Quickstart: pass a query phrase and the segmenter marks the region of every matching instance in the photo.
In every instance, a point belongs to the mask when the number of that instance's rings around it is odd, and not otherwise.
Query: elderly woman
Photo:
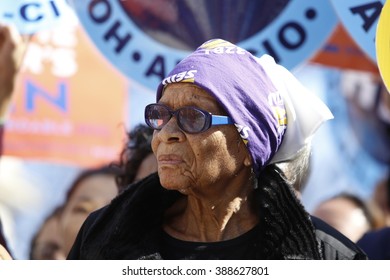
[[[308,142],[313,133],[321,123],[333,117],[326,106],[315,96],[307,92],[287,70],[277,64],[267,55],[259,59],[239,47],[220,39],[205,42],[196,51],[180,62],[157,89],[157,103],[148,105],[145,109],[145,122],[155,130],[151,144],[158,163],[158,171],[139,182],[131,185],[107,207],[91,215],[84,224],[69,255],[68,259],[320,259],[327,258],[310,217],[298,200],[283,173],[274,163],[292,159]]]

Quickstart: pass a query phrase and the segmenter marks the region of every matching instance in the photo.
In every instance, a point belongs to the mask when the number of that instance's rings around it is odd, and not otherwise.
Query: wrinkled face
[[[84,221],[90,213],[106,205],[117,195],[118,191],[114,176],[104,175],[93,175],[85,179],[78,184],[76,189],[65,206],[60,221],[60,225],[64,241],[64,251],[67,256]]]
[[[184,194],[190,194],[199,196],[206,195],[220,195],[233,178],[237,182],[237,178],[248,179],[248,170],[250,170],[250,156],[234,125],[213,126],[205,132],[194,134],[187,134],[178,127],[176,118],[172,117],[168,123],[159,131],[155,131],[152,142],[152,148],[158,163],[158,172],[162,186],[168,189],[178,190]],[[174,110],[186,106],[194,106],[217,115],[226,115],[215,99],[203,90],[193,85],[184,83],[170,85],[166,88],[162,97],[159,102]]]

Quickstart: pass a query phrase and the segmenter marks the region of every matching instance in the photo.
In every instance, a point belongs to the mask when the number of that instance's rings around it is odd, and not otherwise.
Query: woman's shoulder
[[[314,216],[311,216],[311,219],[314,226],[317,238],[321,245],[322,253],[325,259],[330,260],[367,259],[366,255],[361,248],[341,233],[322,220]]]

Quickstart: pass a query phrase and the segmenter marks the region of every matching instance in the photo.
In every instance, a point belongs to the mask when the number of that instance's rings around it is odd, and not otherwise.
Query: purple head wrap
[[[287,121],[283,100],[261,65],[257,61],[253,55],[245,50],[229,42],[219,39],[214,39],[204,43],[194,52],[180,62],[160,84],[157,90],[157,101],[161,98],[165,86],[174,83],[185,82],[194,84],[205,90],[215,98],[233,120],[252,158],[254,171],[257,175],[278,150],[281,144]]]

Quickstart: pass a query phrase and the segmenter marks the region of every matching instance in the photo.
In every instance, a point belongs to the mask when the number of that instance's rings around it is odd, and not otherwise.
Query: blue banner
[[[0,3],[0,22],[8,24],[14,24],[22,34],[33,34],[39,31],[52,28],[60,24],[70,20],[75,18],[74,14],[66,0],[2,0]]]
[[[386,0],[375,1],[371,0],[331,0],[331,1],[338,16],[343,25],[350,35],[366,54],[372,61],[376,62],[375,40],[377,25],[382,8]]]
[[[151,89],[155,89],[157,85],[180,60],[186,56],[204,41],[214,38],[222,38],[237,44],[258,56],[267,53],[271,54],[279,63],[290,69],[305,61],[315,54],[317,50],[321,48],[337,23],[337,17],[328,0],[307,1],[303,0],[287,1],[289,0],[267,1],[250,0],[230,1],[217,0],[211,1],[166,1],[162,0],[150,1],[89,0],[79,1],[71,1],[81,22],[94,43],[105,57],[127,77]]]

